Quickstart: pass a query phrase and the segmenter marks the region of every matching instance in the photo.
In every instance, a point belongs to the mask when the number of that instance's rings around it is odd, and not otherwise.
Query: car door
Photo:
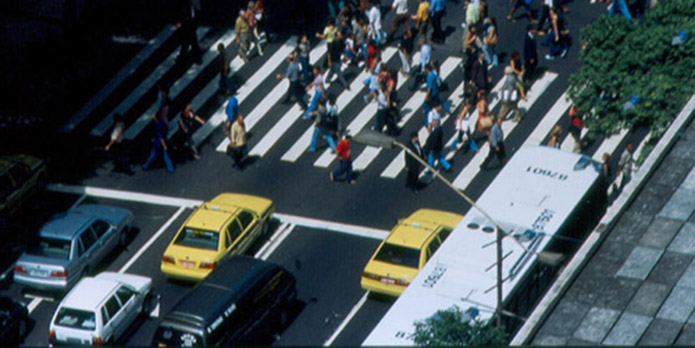
[[[109,320],[103,327],[102,335],[102,339],[106,341],[108,340],[112,340],[112,342],[106,342],[108,343],[112,343],[118,339],[122,331],[120,329],[122,320],[121,309],[121,305],[115,293],[109,295],[109,297],[105,303],[104,307],[105,307]]]
[[[120,327],[119,336],[128,328],[135,319],[139,313],[141,306],[138,306],[138,296],[135,290],[132,289],[125,285],[121,285],[116,291],[116,295],[119,299],[122,306],[121,311],[122,319]]]
[[[246,252],[250,248],[261,232],[261,227],[255,215],[250,212],[245,210],[241,210],[237,217],[241,227],[242,232],[241,241],[242,245],[240,246],[241,252]]]
[[[241,253],[242,252],[240,240],[243,232],[239,223],[238,219],[236,217],[231,219],[229,223],[225,229],[225,238],[232,243],[228,243],[227,251],[227,255],[229,256]]]
[[[435,235],[430,241],[426,247],[425,256],[424,262],[421,262],[420,266],[420,270],[424,265],[432,256],[440,246],[442,242],[441,241],[437,235]]]
[[[14,182],[15,187],[15,191],[18,195],[18,199],[21,200],[30,190],[32,186],[30,180],[31,175],[27,168],[17,162],[10,167],[8,171]]]
[[[94,253],[98,246],[96,237],[90,227],[88,227],[80,233],[79,239],[82,245],[84,251],[82,256],[83,270],[85,266],[89,268],[95,267],[98,262],[97,256],[99,256]]]
[[[11,211],[14,205],[14,201],[17,195],[14,183],[8,171],[6,171],[0,175],[0,201],[2,204],[2,210],[6,212]]]
[[[96,219],[91,223],[90,228],[96,237],[98,246],[96,252],[95,260],[102,260],[106,255],[112,251],[117,244],[117,239],[116,234],[111,230],[113,230],[112,226],[108,223],[100,219]]]

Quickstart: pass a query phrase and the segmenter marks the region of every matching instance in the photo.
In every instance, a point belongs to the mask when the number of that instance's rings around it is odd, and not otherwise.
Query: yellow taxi
[[[416,276],[420,270],[462,219],[462,215],[442,211],[427,209],[420,209],[405,219],[401,219],[377,249],[365,267],[361,279],[362,288],[369,291],[398,297]]]
[[[265,198],[240,194],[224,193],[219,195],[212,200],[196,207],[169,244],[163,255],[161,263],[161,271],[169,278],[191,281],[200,281],[226,258],[232,255],[245,253],[261,235],[267,235],[274,206],[271,200]]]

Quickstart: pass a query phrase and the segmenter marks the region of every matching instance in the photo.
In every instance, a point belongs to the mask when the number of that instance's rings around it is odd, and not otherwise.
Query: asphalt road
[[[324,156],[325,144],[314,153],[302,152],[293,160],[283,159],[311,127],[310,122],[299,120],[293,106],[280,103],[273,92],[280,82],[273,75],[285,70],[283,44],[290,38],[282,37],[267,46],[263,57],[256,57],[235,71],[235,78],[244,83],[238,95],[244,97],[239,110],[247,116],[267,110],[257,117],[249,136],[249,150],[258,147],[267,135],[280,130],[265,153],[252,159],[245,171],[234,170],[229,156],[215,150],[225,137],[219,126],[201,142],[201,160],[195,161],[175,148],[176,174],[169,174],[160,167],[144,173],[138,165],[133,176],[111,172],[112,165],[95,154],[94,148],[106,143],[106,138],[84,140],[76,151],[64,151],[56,157],[54,181],[81,187],[105,188],[125,193],[125,198],[86,196],[42,192],[29,204],[16,224],[25,227],[29,236],[54,212],[63,211],[79,200],[121,206],[134,211],[137,230],[127,247],[114,253],[100,269],[140,274],[151,277],[161,298],[158,314],[166,313],[191,286],[167,281],[159,271],[162,252],[191,209],[170,204],[154,204],[135,199],[131,193],[146,193],[176,198],[208,200],[221,192],[239,192],[272,198],[279,213],[314,219],[288,222],[293,228],[266,257],[290,270],[298,278],[298,295],[302,305],[292,322],[276,343],[282,345],[359,345],[387,310],[393,300],[366,295],[359,285],[361,271],[378,244],[379,239],[357,231],[352,227],[359,226],[386,231],[399,219],[422,207],[465,213],[469,206],[440,182],[431,182],[417,196],[404,188],[405,174],[402,170],[393,178],[384,174],[401,153],[396,150],[381,150],[357,176],[357,184],[329,182],[328,171],[338,167],[334,160],[327,168],[316,164]],[[602,12],[602,5],[570,1],[568,18],[575,41],[566,59],[540,62],[541,77],[530,84],[529,102],[522,108],[523,120],[516,126],[509,121],[505,144],[510,155],[522,145],[546,143],[551,126],[558,124],[567,129],[569,121],[561,96],[567,90],[569,74],[578,68],[578,31]],[[502,70],[513,50],[521,50],[526,21],[523,17],[512,23],[503,19],[508,9],[506,2],[489,4],[491,16],[498,18],[500,65],[490,70],[494,86],[500,81]],[[480,171],[477,167],[482,155],[456,154],[452,162],[452,172],[444,174],[475,200],[494,178],[498,170]],[[358,130],[367,107],[361,99],[364,90],[358,77],[360,68],[348,67],[345,78],[359,89],[352,95],[333,82],[328,90],[345,99],[340,115],[343,125],[355,124]],[[449,33],[445,45],[435,45],[433,56],[441,62],[461,58],[460,48],[462,8],[461,2],[450,1],[444,23]],[[56,301],[36,300],[31,316],[36,322],[24,344],[33,346],[47,345],[48,322],[56,306]],[[410,78],[398,93],[403,105],[402,115],[416,111],[403,125],[399,139],[405,143],[408,134],[421,128],[424,115],[419,109],[421,93],[408,90]],[[174,110],[198,96],[216,75],[212,64],[194,69],[188,85],[174,98]],[[595,141],[583,151],[595,157],[606,151],[613,155],[613,165],[627,142],[641,144],[647,132],[636,130],[618,138]],[[82,122],[69,136],[80,141],[130,92],[121,87],[108,99],[108,103]],[[156,317],[139,324],[127,340],[126,345],[148,345],[157,323]],[[126,113],[126,125],[130,127],[156,98],[151,86]],[[462,72],[455,68],[446,72],[444,96],[453,101],[460,100]],[[133,153],[141,162],[149,151],[152,129],[146,127],[133,138]],[[194,108],[208,121],[224,106],[221,98],[212,95]],[[169,42],[136,75],[143,79],[175,49]],[[189,66],[177,66],[166,72],[166,80],[182,80],[190,73]],[[205,47],[213,44],[229,28],[214,28],[203,41]],[[10,283],[2,293],[29,302],[18,286]],[[444,122],[445,140],[455,134],[451,118]],[[353,158],[359,159],[366,151],[364,146],[353,143]],[[386,64],[392,68],[401,66],[396,54]],[[382,22],[388,27],[393,13],[389,13]],[[371,115],[367,114],[367,127],[372,125]],[[415,1],[410,0],[411,12],[416,8]],[[548,50],[539,45],[541,57]],[[418,109],[406,109],[409,104]]]

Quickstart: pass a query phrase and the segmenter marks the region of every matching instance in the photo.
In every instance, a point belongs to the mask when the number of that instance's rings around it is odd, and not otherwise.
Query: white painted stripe
[[[619,133],[608,138],[603,141],[592,157],[595,161],[602,162],[602,156],[604,153],[608,153],[612,155],[615,150],[628,134],[630,130],[626,129],[622,129]]]
[[[152,87],[175,65],[175,60],[180,50],[175,50],[144,80],[113,110],[111,114],[107,115],[96,127],[91,130],[90,135],[100,137],[107,133],[113,124],[113,119],[112,114],[118,113],[123,115]],[[199,27],[196,32],[198,40],[202,39],[212,28],[206,27]]]
[[[283,78],[262,101],[258,103],[256,107],[247,115],[245,115],[244,121],[247,131],[250,131],[270,110],[285,94],[290,82]],[[310,52],[310,63],[313,67],[326,53],[328,48],[324,40]],[[216,151],[225,153],[230,142],[228,137],[225,137],[221,143],[217,146]]]
[[[71,210],[73,209],[82,203],[87,196],[86,194],[82,194],[71,206],[69,210]]]
[[[254,147],[250,152],[250,155],[259,156],[264,156],[271,148],[291,126],[294,122],[302,116],[303,112],[296,102],[259,142]],[[350,85],[350,91],[343,91],[340,95],[336,103],[339,108],[346,106],[349,101],[359,94],[363,86],[363,80],[366,79],[366,75],[360,74]],[[382,60],[387,61],[395,54],[396,49],[388,47],[382,54]],[[307,143],[304,149],[308,147],[309,143]]]
[[[378,108],[376,103],[369,103],[348,126],[347,129],[351,134],[358,134],[362,129],[366,127],[369,122],[377,112]],[[460,58],[452,58],[450,57],[444,62],[440,68],[440,76],[443,82],[457,66],[460,61]],[[322,155],[318,158],[314,164],[315,166],[327,168],[336,157],[329,149],[326,149]],[[421,98],[420,106],[424,102],[425,94],[424,92],[417,92],[411,98]],[[406,79],[399,79],[397,89],[400,89],[405,82]]]
[[[186,207],[182,206],[163,224],[133,256],[129,259],[127,263],[122,266],[118,271],[118,273],[124,273],[132,264],[136,262],[141,255],[166,231],[169,227],[186,209]]]
[[[487,156],[490,150],[489,143],[488,146],[479,147],[479,151],[474,156],[468,164],[454,180],[453,185],[458,188],[464,190],[480,171],[479,167]],[[555,79],[558,75],[551,72],[546,72],[543,77],[536,81],[527,93],[530,98],[519,102],[519,108],[528,111]],[[502,129],[505,140],[509,136],[519,123],[517,122],[510,121],[502,123]],[[506,150],[510,153],[510,148]]]
[[[284,43],[257,71],[247,80],[245,84],[238,89],[236,98],[240,104],[252,93],[254,89],[260,85],[287,57],[296,47],[297,38],[293,36]],[[226,118],[226,110],[227,101],[208,119],[206,123],[193,134],[193,141],[197,146],[208,137],[219,125],[223,124]]]
[[[43,299],[38,297],[34,297],[27,306],[28,312],[30,315],[42,301]]]
[[[568,134],[565,138],[561,144],[561,150],[568,152],[572,152],[574,149],[575,141],[571,134]],[[580,135],[580,139],[584,137],[585,137],[589,130],[585,127],[581,129]],[[563,130],[564,132],[569,131],[567,130]]]
[[[254,256],[255,258],[259,258],[266,253],[266,251],[279,237],[288,228],[290,224],[286,222],[282,222],[274,232],[257,252]]]
[[[160,47],[162,43],[169,39],[176,30],[176,27],[172,25],[166,25],[155,38],[151,39],[135,57],[126,65],[117,72],[111,80],[73,115],[60,129],[60,133],[67,133],[73,130],[100,105],[103,103],[106,98],[110,95],[130,76],[139,68],[141,64],[145,61]]]
[[[324,343],[324,347],[330,346],[340,334],[365,303],[368,297],[369,292],[365,292],[365,293],[355,305],[348,314],[328,340]]]
[[[339,111],[344,109],[354,98],[360,94],[363,86],[362,82],[369,77],[369,73],[363,71],[355,78],[350,86],[350,90],[343,90],[336,100],[336,105]],[[295,162],[307,149],[310,145],[314,130],[314,127],[309,127],[292,146],[280,159],[284,161]]]
[[[278,218],[282,221],[284,221],[297,225],[311,228],[327,230],[373,239],[382,240],[388,236],[389,231],[367,227],[328,221],[279,213],[275,213],[274,216]]]
[[[217,45],[222,44],[226,47],[235,39],[235,32],[231,30],[225,33],[222,37],[212,44],[208,50],[202,55],[202,65],[194,64],[169,88],[169,98],[173,100],[197,77],[199,73],[205,69],[219,54],[217,50]],[[124,135],[126,139],[133,140],[153,119],[153,115],[157,112],[158,104],[155,100],[150,106],[126,131]],[[178,124],[179,114],[173,117],[169,114],[169,125]]]
[[[398,127],[402,128],[416,112],[420,110],[427,92],[422,92],[418,91],[405,103],[402,109],[405,113],[398,123]],[[382,149],[375,147],[367,146],[357,157],[353,163],[354,170],[364,171],[369,164],[378,156]],[[462,59],[449,57],[440,67],[441,79],[445,80],[459,65]],[[461,100],[457,100],[459,93],[462,89],[463,83],[453,90],[454,101],[450,103],[451,112],[455,112]],[[442,125],[448,119],[448,115],[441,120]],[[424,113],[420,114],[424,117]]]
[[[185,207],[192,208],[203,203],[204,201],[171,197],[144,193],[125,191],[85,186],[77,186],[58,184],[47,184],[45,190],[56,192],[72,194],[84,194],[90,196],[120,200],[133,201],[159,205],[179,207]]]
[[[568,99],[568,93],[566,90],[559,98],[551,108],[543,117],[532,133],[528,136],[522,146],[532,146],[541,145],[541,144],[553,127],[558,121],[569,107],[570,107],[571,103]]]
[[[73,194],[85,194],[91,196],[120,200],[131,201],[160,205],[187,208],[192,208],[203,203],[205,201],[134,192],[83,186],[77,186],[58,184],[47,184],[46,190],[54,192]],[[388,231],[379,229],[335,222],[287,214],[275,213],[273,216],[279,219],[283,222],[311,228],[321,229],[344,233],[363,237],[382,240],[388,235]]]
[[[265,254],[260,257],[263,260],[267,260],[270,256],[291,233],[297,225],[293,225],[291,223],[284,233],[280,234],[276,242],[270,245]]]

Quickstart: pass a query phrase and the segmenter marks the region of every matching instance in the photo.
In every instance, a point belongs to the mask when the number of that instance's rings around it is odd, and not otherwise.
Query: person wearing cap
[[[239,15],[235,23],[236,44],[239,46],[238,53],[241,59],[246,63],[248,63],[247,51],[249,47],[250,32],[251,28],[246,15],[246,11],[242,9],[239,13]]]
[[[514,74],[513,70],[510,66],[506,66],[504,71],[505,73],[505,77],[501,90],[501,95],[502,103],[497,118],[504,120],[510,110],[514,110],[515,115],[514,118],[514,122],[520,122],[520,112],[518,106],[519,96],[526,101],[526,96],[522,87],[521,89],[517,74]]]
[[[414,157],[417,157],[424,160],[424,152],[420,144],[417,131],[410,134],[410,140],[407,144],[408,152],[404,153],[405,157],[405,165],[407,172],[406,183],[406,187],[412,190],[415,194],[419,193],[420,184],[418,178],[422,168],[422,164]]]

